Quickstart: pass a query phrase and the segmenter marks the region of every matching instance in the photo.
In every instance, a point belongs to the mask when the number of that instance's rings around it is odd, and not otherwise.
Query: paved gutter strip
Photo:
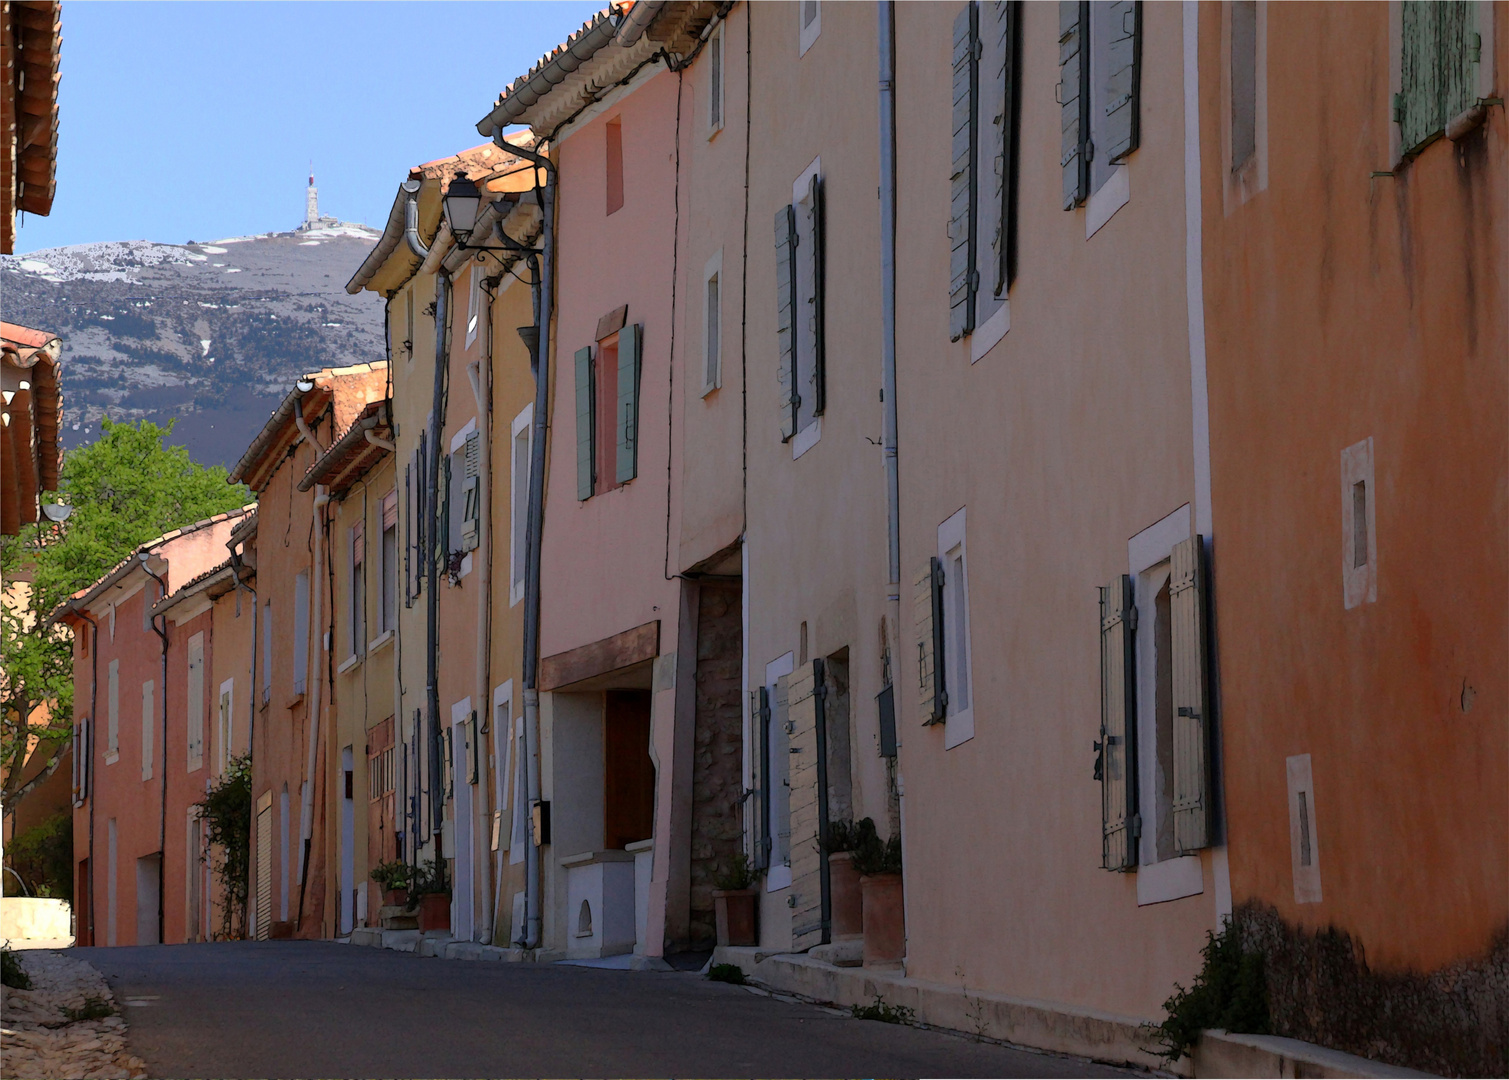
[[[53,951],[29,950],[15,953],[31,981],[32,990],[5,988],[0,1009],[0,1036],[4,1043],[4,1076],[51,1080],[70,1078],[146,1078],[146,1063],[129,1053],[126,1042],[126,1023],[103,976],[88,963]],[[97,1019],[70,1021],[64,1009],[82,1010],[91,998],[108,1006],[114,1014]]]

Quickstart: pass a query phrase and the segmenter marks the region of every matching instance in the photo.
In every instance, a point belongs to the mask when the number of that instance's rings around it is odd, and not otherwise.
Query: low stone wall
[[[61,941],[73,937],[71,905],[66,901],[58,899],[6,896],[0,899],[0,937],[14,941],[31,940]]]
[[[126,1050],[126,1026],[104,977],[86,962],[53,951],[27,950],[17,955],[32,985],[28,990],[7,987],[0,1002],[0,1036],[4,1045],[4,1076],[53,1080],[76,1077],[137,1078],[148,1075],[144,1062]]]

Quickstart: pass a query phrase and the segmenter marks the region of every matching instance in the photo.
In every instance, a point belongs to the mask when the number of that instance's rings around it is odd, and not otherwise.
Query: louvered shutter
[[[795,208],[788,203],[775,214],[774,236],[776,253],[776,280],[779,396],[778,401],[779,425],[782,442],[789,440],[795,433],[797,407],[799,400],[796,378],[796,339],[797,281],[795,258],[798,244]]]
[[[413,498],[414,480],[417,470],[414,455],[411,455],[411,462],[405,466],[404,494],[404,563],[405,607],[410,606],[414,595],[413,582],[414,565],[413,554],[413,531],[414,505]]]
[[[1401,41],[1401,90],[1395,100],[1395,119],[1400,125],[1402,151],[1409,156],[1417,153],[1443,134],[1447,123],[1476,102],[1476,64],[1480,56],[1480,39],[1475,29],[1472,5],[1462,0],[1407,0],[1402,4]]]
[[[624,328],[619,334],[617,384],[617,412],[616,483],[623,483],[637,476],[637,458],[639,422],[638,405],[641,362],[642,324],[634,324]]]
[[[800,666],[790,678],[788,693],[788,714],[790,726],[790,848],[792,912],[792,951],[802,951],[822,942],[821,852],[819,844],[821,808],[820,757],[817,739],[818,709],[818,685],[817,664],[813,662]]]
[[[751,838],[755,869],[763,869],[769,867],[771,854],[770,819],[771,794],[769,787],[771,772],[770,749],[770,734],[771,710],[768,688],[762,687],[751,693],[752,726],[754,738],[751,785],[753,804]]]
[[[427,432],[420,432],[415,478],[416,528],[417,556],[415,590],[416,595],[422,592],[427,574],[427,559],[434,558],[430,545],[435,526],[433,493],[429,490]]]
[[[576,455],[578,500],[587,500],[593,495],[595,455],[594,393],[592,373],[592,351],[590,347],[585,347],[575,352]]]
[[[464,465],[460,460],[463,451],[457,450],[443,458],[443,477],[444,503],[443,520],[444,532],[440,549],[447,561],[453,552],[458,552],[462,530],[461,514],[462,510],[461,484],[463,479]]]
[[[825,235],[824,182],[815,174],[811,179],[809,189],[812,245],[810,254],[813,285],[812,311],[814,350],[813,374],[814,416],[824,413],[826,396],[825,359]]]
[[[1000,58],[1000,67],[992,73],[990,83],[995,133],[993,158],[995,190],[998,214],[998,226],[994,240],[995,296],[1005,297],[1014,274],[1013,256],[1016,222],[1014,180],[1012,165],[1016,132],[1016,53],[1020,8],[1016,0],[995,0],[987,9],[998,44],[996,53]]]
[[[1170,592],[1173,728],[1173,786],[1172,801],[1175,848],[1183,855],[1210,845],[1210,793],[1208,659],[1204,599],[1205,577],[1202,537],[1196,536],[1177,544],[1172,550]]]
[[[977,109],[979,40],[978,10],[974,0],[970,0],[955,18],[953,30],[953,51],[950,238],[950,340],[957,340],[973,331],[975,320],[975,302],[978,279],[976,268],[976,247],[978,186],[976,172],[978,153]]]
[[[1128,575],[1118,575],[1102,590],[1100,603],[1101,725],[1098,747],[1103,811],[1103,868],[1120,871],[1137,866],[1136,840],[1140,830],[1136,810],[1136,753],[1132,734],[1135,730],[1135,681],[1132,582]]]
[[[1476,29],[1475,9],[1478,5],[1462,0],[1452,0],[1436,4],[1440,26],[1439,39],[1441,44],[1440,81],[1441,115],[1443,127],[1477,103],[1477,66],[1481,53],[1481,39]]]
[[[1119,162],[1138,147],[1139,137],[1141,42],[1141,0],[1112,0],[1107,6],[1105,25],[1109,27],[1107,38],[1107,78],[1102,135],[1103,148],[1097,147],[1095,153],[1104,153],[1109,162]]]
[[[1061,157],[1063,209],[1072,210],[1088,196],[1088,162],[1085,143],[1088,136],[1088,4],[1079,0],[1060,0],[1060,70],[1059,99],[1061,103]]]
[[[470,551],[476,549],[479,544],[480,510],[480,432],[473,431],[466,436],[464,447],[464,476],[462,484],[463,505],[461,516],[461,534],[460,551]]]
[[[917,637],[919,697],[922,721],[925,725],[945,721],[947,712],[947,694],[942,664],[944,656],[942,598],[943,569],[939,560],[933,556],[918,572],[914,580],[914,619]]]

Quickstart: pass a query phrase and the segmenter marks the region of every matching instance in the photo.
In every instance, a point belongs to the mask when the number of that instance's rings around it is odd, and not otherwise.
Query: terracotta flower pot
[[[757,944],[756,917],[757,891],[753,889],[737,890],[713,890],[714,897],[717,943],[721,946],[752,946]]]
[[[902,877],[899,873],[860,877],[863,899],[863,928],[864,938],[863,961],[866,966],[898,965],[905,957],[905,940]]]
[[[841,852],[828,855],[829,868],[831,911],[831,932],[834,938],[839,938],[860,935],[863,930],[860,876],[852,864],[853,852]]]
[[[385,890],[383,894],[383,902],[385,906],[394,907],[407,907],[409,896],[407,888],[394,888]]]
[[[419,927],[422,932],[445,931],[450,930],[450,919],[451,897],[446,893],[427,893],[419,898]]]

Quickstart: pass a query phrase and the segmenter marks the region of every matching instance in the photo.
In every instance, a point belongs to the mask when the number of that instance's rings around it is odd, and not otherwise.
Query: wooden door
[[[651,838],[653,834],[655,779],[654,765],[649,755],[651,699],[649,691],[607,691],[604,712],[604,849],[621,849],[630,843]]]

